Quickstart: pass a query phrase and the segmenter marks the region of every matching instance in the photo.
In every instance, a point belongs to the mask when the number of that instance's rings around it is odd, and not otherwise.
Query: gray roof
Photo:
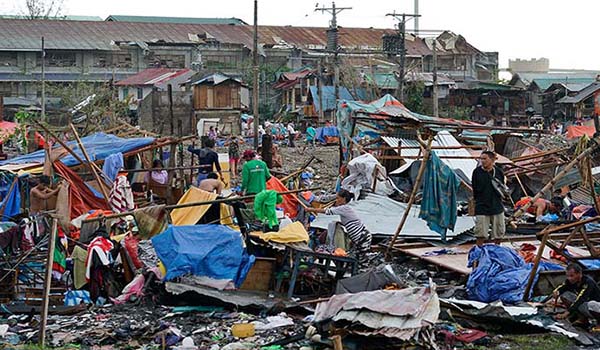
[[[233,18],[205,18],[183,17],[169,17],[147,16],[112,15],[106,17],[106,21],[131,22],[165,23],[194,24],[217,24],[240,25],[247,25],[247,23],[240,19],[232,17]]]
[[[573,96],[566,96],[557,101],[557,103],[564,104],[574,104],[579,103],[585,100],[590,97],[595,93],[600,90],[600,82],[594,82],[584,89],[580,91],[580,92]]]

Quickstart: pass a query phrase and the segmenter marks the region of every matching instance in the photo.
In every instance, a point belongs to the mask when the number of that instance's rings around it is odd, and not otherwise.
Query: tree
[[[45,19],[56,18],[61,17],[62,11],[63,0],[25,0],[24,10],[23,8],[22,13],[24,18],[32,20],[35,19]]]

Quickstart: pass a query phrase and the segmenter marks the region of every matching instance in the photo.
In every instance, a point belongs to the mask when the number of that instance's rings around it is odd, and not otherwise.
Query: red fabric
[[[284,213],[291,219],[297,218],[299,202],[295,194],[284,194],[283,197],[284,202],[280,205],[284,209]],[[272,176],[266,184],[267,190],[274,190],[278,192],[285,192],[289,190],[286,187],[279,179],[274,176]]]
[[[125,247],[131,259],[134,266],[138,269],[142,268],[144,266],[143,265],[138,256],[138,248],[139,242],[137,238],[135,236],[131,235],[127,235],[125,238]]]
[[[579,138],[580,137],[586,135],[592,138],[595,132],[595,128],[592,124],[592,126],[580,126],[572,125],[568,127],[567,126],[567,131],[566,135],[567,139]]]
[[[109,209],[107,204],[104,200],[97,197],[94,194],[77,174],[67,167],[60,161],[54,161],[54,168],[57,174],[64,178],[70,185],[69,195],[70,207],[70,218],[72,219],[77,217],[94,209],[100,209],[107,210]]]

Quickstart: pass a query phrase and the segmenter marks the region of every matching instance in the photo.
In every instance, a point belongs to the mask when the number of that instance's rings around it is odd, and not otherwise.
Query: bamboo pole
[[[600,211],[600,199],[597,194],[595,190],[595,182],[594,177],[592,171],[592,165],[591,160],[589,157],[587,160],[588,164],[587,169],[588,167],[588,175],[590,179],[590,189],[593,201],[595,205],[596,212],[599,213]]]
[[[411,208],[415,200],[416,196],[421,184],[422,177],[424,173],[426,166],[430,156],[431,152],[430,148],[434,138],[430,136],[427,143],[426,147],[423,151],[423,155],[416,179],[404,213],[391,241],[389,246],[387,247],[385,255],[388,259],[390,255],[390,249],[394,244],[404,225],[408,217]]]
[[[588,156],[596,149],[597,145],[594,143],[593,145],[579,155],[569,163],[547,184],[533,197],[531,201],[522,207],[516,212],[515,212],[511,218],[511,221],[519,217],[525,213],[528,208],[548,190],[554,186],[554,184],[566,174],[582,159]]]
[[[317,158],[313,155],[308,161],[297,170],[279,180],[283,183],[293,177],[299,174],[312,163],[312,162]]]
[[[183,204],[179,204],[171,205],[164,206],[165,210],[170,210],[191,207],[197,206],[208,205],[218,203],[224,203],[249,199],[255,198],[256,194],[251,195],[217,199],[209,201],[193,202]],[[104,219],[112,219],[131,215],[136,211],[130,211],[126,212],[96,217],[89,219],[83,220],[83,223],[88,222],[100,221]],[[321,187],[314,187],[314,188],[291,190],[290,191],[278,192],[280,195],[284,195],[293,194],[306,191],[312,191],[319,190]],[[159,206],[148,206],[141,209],[146,209]]]
[[[43,296],[41,313],[40,330],[39,344],[43,349],[45,346],[46,330],[48,311],[49,301],[49,296],[51,289],[52,273],[52,269],[54,260],[55,242],[57,232],[58,222],[57,218],[53,218],[52,228],[49,239],[48,244],[48,255],[46,265],[46,271],[44,285],[44,292]]]
[[[95,179],[97,182],[104,197],[106,204],[110,207],[108,192],[107,192],[105,187],[106,185],[97,173],[96,169],[92,163],[88,153],[87,152],[73,124],[69,124],[74,134],[74,136],[86,160],[90,170],[93,174]]]

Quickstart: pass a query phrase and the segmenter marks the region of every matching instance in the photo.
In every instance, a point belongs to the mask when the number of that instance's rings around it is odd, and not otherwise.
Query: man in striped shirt
[[[325,209],[314,208],[310,208],[306,211],[317,213],[323,213],[327,215],[339,215],[341,223],[345,230],[346,234],[352,243],[352,250],[359,263],[359,268],[363,269],[367,268],[368,259],[367,254],[370,252],[371,246],[372,235],[366,228],[353,209],[347,204],[355,197],[351,192],[342,189],[337,194],[335,203],[333,207]]]

